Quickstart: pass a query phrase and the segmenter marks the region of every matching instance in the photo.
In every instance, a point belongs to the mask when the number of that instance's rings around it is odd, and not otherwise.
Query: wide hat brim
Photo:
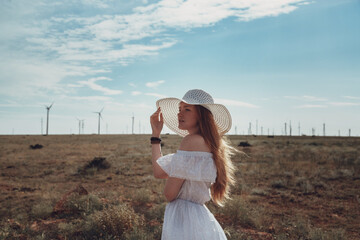
[[[186,130],[179,129],[179,123],[178,118],[179,106],[180,102],[184,102],[188,104],[196,105],[200,105],[210,110],[218,127],[220,135],[223,135],[228,132],[231,128],[232,123],[232,119],[229,111],[224,105],[220,104],[193,104],[177,98],[165,98],[157,101],[156,104],[157,108],[160,107],[162,115],[163,115],[164,123],[169,129],[173,131],[179,135],[183,137],[190,133]]]

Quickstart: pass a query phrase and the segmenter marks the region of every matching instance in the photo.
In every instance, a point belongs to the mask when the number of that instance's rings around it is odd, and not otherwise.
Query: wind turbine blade
[[[104,107],[103,107],[100,112],[101,113],[104,109]]]
[[[54,102],[52,102],[52,103],[49,108],[49,109],[53,106]]]

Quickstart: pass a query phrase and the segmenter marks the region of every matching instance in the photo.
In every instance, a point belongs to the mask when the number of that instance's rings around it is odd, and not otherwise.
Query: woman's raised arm
[[[155,178],[159,178],[164,179],[168,177],[168,176],[164,170],[160,167],[156,161],[162,156],[161,150],[161,146],[160,142],[158,143],[152,144],[152,159],[153,173]],[[160,134],[163,127],[163,117],[161,113],[160,114],[160,109],[159,107],[155,113],[151,115],[150,120],[151,125],[152,129],[152,137],[160,138]]]

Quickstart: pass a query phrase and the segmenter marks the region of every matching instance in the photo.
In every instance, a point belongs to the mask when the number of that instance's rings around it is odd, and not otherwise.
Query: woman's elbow
[[[174,189],[165,188],[164,191],[164,195],[167,201],[170,202],[174,200],[178,197],[178,193],[180,192],[174,190]]]
[[[155,172],[155,170],[153,174],[155,178],[160,179],[166,179],[168,177],[166,173],[164,174],[165,173]]]
[[[170,202],[171,202],[176,199],[177,196],[173,195],[175,194],[167,193],[165,192],[164,194],[167,201]]]

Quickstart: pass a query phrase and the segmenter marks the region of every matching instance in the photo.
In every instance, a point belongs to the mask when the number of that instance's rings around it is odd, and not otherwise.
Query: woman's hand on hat
[[[163,116],[161,112],[160,107],[159,107],[156,112],[153,113],[150,118],[150,121],[152,129],[152,135],[155,137],[160,137],[161,129],[162,131],[164,121],[163,120]]]

